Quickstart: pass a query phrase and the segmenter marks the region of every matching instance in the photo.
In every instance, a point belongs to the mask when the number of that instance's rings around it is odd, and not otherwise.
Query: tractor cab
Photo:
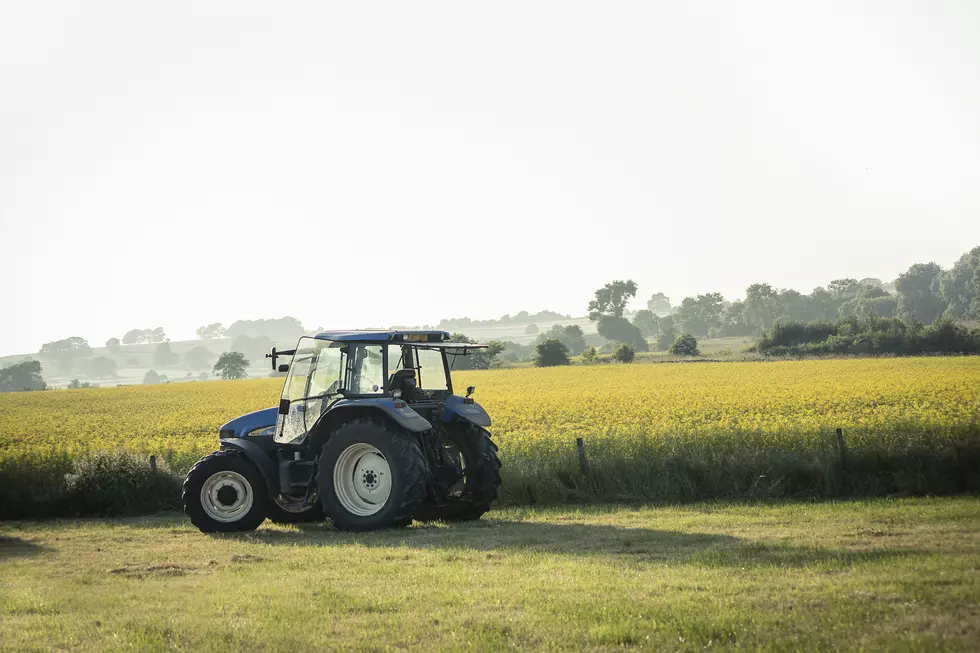
[[[437,411],[454,394],[450,372],[452,359],[488,345],[447,342],[449,334],[441,331],[383,332],[344,331],[321,333],[314,337],[301,337],[296,350],[272,353],[274,369],[288,372],[281,396],[274,440],[281,444],[300,444],[329,410],[365,405],[366,399],[399,420],[412,418],[414,413],[431,421]],[[290,364],[276,366],[276,358],[292,355]]]

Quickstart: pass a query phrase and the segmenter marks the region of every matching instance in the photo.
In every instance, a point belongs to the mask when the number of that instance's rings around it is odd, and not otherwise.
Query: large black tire
[[[350,531],[368,531],[410,524],[414,514],[425,499],[426,489],[426,469],[423,455],[412,434],[381,421],[358,419],[347,423],[335,432],[324,444],[318,464],[317,483],[324,511],[338,529]],[[346,462],[353,460],[354,446],[369,447],[377,451],[387,464],[390,490],[383,504],[379,501],[373,504],[382,506],[371,514],[358,514],[350,509],[352,493],[339,489],[346,497],[343,501],[335,484],[335,472],[343,455]],[[360,468],[362,489],[378,482],[384,474],[375,470],[370,464]],[[338,482],[343,483],[346,475],[338,471]],[[353,483],[358,482],[355,472],[351,472]],[[344,469],[348,463],[342,461],[340,470]]]
[[[202,458],[189,471],[182,487],[182,498],[183,508],[193,524],[203,532],[237,532],[255,530],[267,517],[269,501],[264,479],[252,463],[234,451],[218,451]]]
[[[423,505],[416,515],[418,521],[460,521],[477,520],[491,508],[492,503],[498,496],[501,480],[500,474],[501,464],[495,443],[491,440],[488,432],[474,425],[457,422],[447,427],[447,436],[450,441],[463,456],[466,477],[461,491],[458,496],[450,497],[444,505]]]
[[[289,524],[308,523],[323,521],[325,517],[322,504],[317,497],[309,506],[299,511],[295,510],[290,510],[278,503],[276,499],[269,500],[269,505],[268,518],[275,523],[287,525]],[[288,498],[280,495],[286,505]]]

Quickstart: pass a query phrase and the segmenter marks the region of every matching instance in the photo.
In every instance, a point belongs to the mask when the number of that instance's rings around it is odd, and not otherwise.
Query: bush
[[[635,358],[635,349],[628,343],[625,342],[620,344],[614,353],[614,357],[619,361],[625,363],[631,363]]]
[[[699,352],[696,338],[689,334],[683,334],[676,339],[669,349],[670,354],[682,356],[699,356]]]
[[[598,353],[597,349],[593,346],[588,346],[582,353],[582,358],[585,363],[590,364],[594,363],[598,358]]]
[[[560,340],[554,339],[550,339],[541,343],[536,346],[536,353],[534,361],[535,365],[540,367],[566,365],[570,363],[568,355],[568,349]]]
[[[93,453],[83,456],[74,463],[74,471],[65,477],[68,501],[78,514],[112,516],[145,514],[167,510],[177,510],[180,506],[181,480],[170,473],[165,461],[159,460],[157,470],[151,470],[147,458],[127,452],[118,451]]]
[[[897,318],[884,318],[871,315],[866,317],[846,317],[834,323],[816,322],[805,325],[799,322],[777,323],[750,349],[768,355],[784,356],[827,355],[869,355],[972,354],[980,353],[980,330],[969,330],[950,321],[941,319],[926,328],[916,322],[907,323]]]

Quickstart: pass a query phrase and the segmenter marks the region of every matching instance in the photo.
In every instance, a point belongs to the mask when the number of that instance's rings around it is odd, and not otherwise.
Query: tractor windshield
[[[292,360],[281,398],[289,402],[287,414],[279,414],[275,438],[277,442],[284,443],[296,442],[302,439],[327,407],[340,398],[338,391],[343,388],[348,351],[338,343],[316,340],[312,338],[301,338]]]

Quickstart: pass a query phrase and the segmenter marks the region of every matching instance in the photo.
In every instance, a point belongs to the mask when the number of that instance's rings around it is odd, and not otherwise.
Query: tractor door
[[[343,343],[323,341],[310,338],[301,338],[292,360],[281,397],[281,407],[277,422],[275,441],[283,444],[300,443],[326,409],[342,397],[337,391],[344,388],[344,377],[347,365],[347,348]]]

